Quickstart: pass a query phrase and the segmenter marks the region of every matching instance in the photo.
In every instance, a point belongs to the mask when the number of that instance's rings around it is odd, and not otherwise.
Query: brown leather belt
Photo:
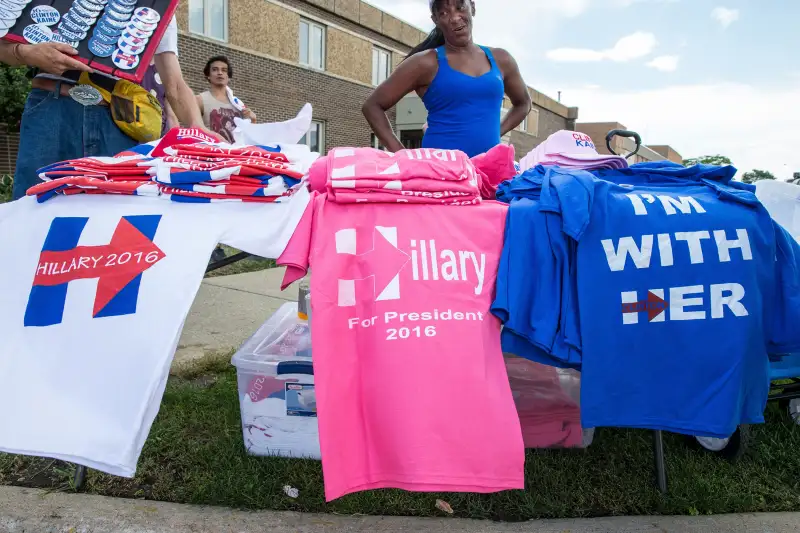
[[[37,78],[39,77],[33,79],[31,85],[33,89],[38,89],[50,92],[56,92],[57,88],[59,89],[59,95],[66,97],[71,97],[69,91],[75,85],[72,83],[45,78]],[[96,105],[109,106],[105,101],[102,101]]]

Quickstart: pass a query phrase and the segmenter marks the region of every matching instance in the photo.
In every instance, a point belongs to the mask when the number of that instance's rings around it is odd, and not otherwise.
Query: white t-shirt
[[[32,196],[0,207],[0,376],[0,451],[62,459],[121,476],[132,477],[143,445],[159,407],[183,324],[204,275],[212,250],[221,242],[263,257],[277,258],[284,250],[309,201],[309,192],[303,188],[287,203],[264,204],[234,203],[185,204],[141,197],[89,196],[57,197],[39,205]]]
[[[171,52],[178,56],[178,28],[175,16],[172,17],[156,50],[155,55]],[[71,84],[76,84],[76,79],[45,73],[40,73],[35,77],[62,81]],[[97,74],[103,75],[115,79],[119,78],[98,72]]]

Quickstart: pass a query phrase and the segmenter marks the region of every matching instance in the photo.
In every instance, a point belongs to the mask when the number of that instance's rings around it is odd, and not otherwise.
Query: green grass
[[[452,504],[456,516],[511,521],[530,519],[619,515],[666,514],[694,515],[739,512],[800,511],[800,427],[792,424],[784,412],[771,405],[767,425],[752,428],[752,440],[747,455],[735,465],[687,446],[682,436],[666,435],[670,494],[664,497],[655,490],[650,432],[627,430],[600,430],[588,451],[529,451],[526,466],[526,490],[489,495],[461,494],[413,494],[390,489],[352,495],[328,504],[324,503],[322,475],[319,462],[247,457],[243,448],[235,373],[224,356],[211,360],[190,373],[170,379],[159,415],[143,451],[136,478],[131,481],[90,471],[86,491],[97,494],[249,509],[265,509],[360,514],[436,516],[435,502],[438,497]],[[72,467],[55,461],[0,455],[0,483],[71,490]],[[299,488],[300,496],[294,501],[283,494],[284,484]]]

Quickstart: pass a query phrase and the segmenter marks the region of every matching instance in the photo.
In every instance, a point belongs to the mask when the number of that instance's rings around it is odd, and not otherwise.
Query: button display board
[[[98,71],[138,83],[142,80],[163,35],[177,7],[179,0],[0,0],[0,38],[17,43],[39,43],[51,41],[66,43],[79,50],[77,59]]]

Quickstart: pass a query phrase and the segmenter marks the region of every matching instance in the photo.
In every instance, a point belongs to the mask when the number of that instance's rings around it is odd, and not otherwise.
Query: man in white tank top
[[[204,74],[210,85],[210,89],[197,96],[197,101],[203,116],[206,127],[219,135],[229,142],[233,142],[234,117],[247,118],[255,123],[256,115],[239,100],[233,97],[232,91],[228,89],[228,84],[233,75],[233,70],[229,60],[223,56],[211,57],[204,69]]]

